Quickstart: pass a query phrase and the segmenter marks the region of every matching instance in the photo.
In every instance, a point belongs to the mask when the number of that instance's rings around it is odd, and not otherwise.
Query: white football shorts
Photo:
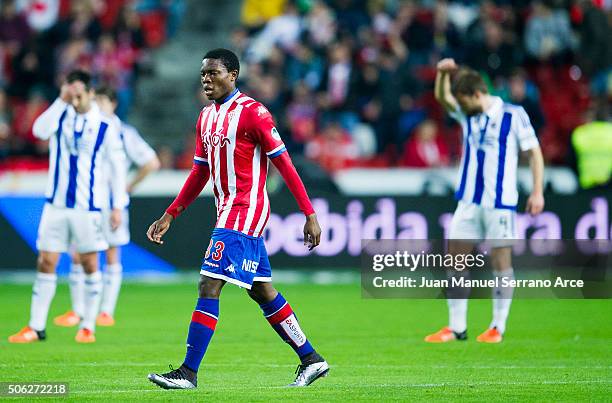
[[[52,204],[46,203],[44,207],[38,230],[37,247],[38,251],[59,252],[67,252],[70,246],[74,245],[78,253],[85,253],[101,251],[108,249],[108,243],[104,235],[102,213],[98,211],[92,211],[70,208],[64,208],[53,206]]]
[[[116,247],[125,245],[130,242],[129,219],[129,212],[127,208],[122,210],[121,219],[121,223],[118,228],[114,232],[111,228],[110,220],[111,210],[103,210],[102,214],[103,216],[103,222],[104,232],[106,239],[108,243],[111,247]]]
[[[503,209],[485,208],[476,204],[459,201],[458,205],[452,219],[449,234],[449,239],[460,240],[483,240],[502,241],[500,242],[495,242],[496,246],[510,246],[513,242],[503,242],[506,240],[511,241],[517,239],[516,224],[516,211],[508,209]]]

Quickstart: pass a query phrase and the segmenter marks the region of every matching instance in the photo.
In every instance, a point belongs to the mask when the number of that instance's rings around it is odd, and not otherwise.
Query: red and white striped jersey
[[[269,219],[270,208],[266,187],[269,159],[276,157],[287,150],[276,128],[270,112],[260,103],[236,90],[222,103],[215,102],[202,109],[197,124],[196,148],[194,162],[198,164],[209,164],[211,178],[217,211],[217,228],[232,229],[251,236],[260,237]]]

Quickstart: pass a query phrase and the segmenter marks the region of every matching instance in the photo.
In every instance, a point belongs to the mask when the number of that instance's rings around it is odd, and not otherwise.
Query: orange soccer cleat
[[[98,316],[96,322],[97,325],[102,326],[114,326],[115,322],[114,318],[109,314],[105,312],[101,312]]]
[[[28,326],[22,328],[19,332],[13,335],[9,336],[8,341],[11,343],[30,343],[43,340],[45,339],[45,332],[43,331],[38,332]]]
[[[75,326],[79,324],[81,319],[74,311],[70,310],[65,313],[54,318],[54,324],[58,326],[67,327],[71,327]]]
[[[82,328],[80,328],[75,337],[75,341],[79,343],[93,343],[96,341],[94,333],[90,329]]]
[[[443,343],[452,341],[457,340],[467,340],[467,333],[468,332],[464,331],[460,333],[455,332],[449,327],[445,327],[437,332],[429,335],[425,337],[424,341],[431,343]]]
[[[478,336],[476,340],[479,342],[486,343],[500,343],[503,339],[502,334],[498,331],[496,327],[495,327],[488,329],[484,332]]]

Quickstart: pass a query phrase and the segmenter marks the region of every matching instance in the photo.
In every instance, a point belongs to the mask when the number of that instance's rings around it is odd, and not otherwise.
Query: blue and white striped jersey
[[[130,164],[133,164],[140,168],[157,157],[155,152],[151,147],[141,136],[137,129],[129,124],[122,121],[120,121],[121,132],[121,137],[128,160],[128,169]]]
[[[518,201],[517,180],[516,176],[519,154],[519,150],[524,151],[539,146],[538,140],[525,110],[521,107],[503,102],[501,98],[493,96],[493,101],[490,107],[482,113],[468,117],[459,110],[449,114],[463,126],[463,147],[464,147],[455,198],[464,202],[477,204],[487,208],[508,209],[516,209]]]
[[[131,164],[133,164],[140,168],[155,158],[156,158],[156,153],[145,141],[140,135],[136,128],[122,121],[115,115],[112,116],[120,130],[120,136],[122,143],[123,149],[127,158],[124,166],[126,178],[127,177]],[[110,163],[107,163],[105,167],[109,175],[108,185],[111,186],[110,175],[112,171],[112,167]],[[114,204],[114,202],[111,198],[111,203]],[[129,193],[128,195],[128,204],[129,202]]]
[[[33,132],[36,137],[44,140],[49,139],[49,174],[46,195],[48,202],[57,207],[96,211],[109,208],[124,208],[128,202],[126,187],[126,160],[119,129],[115,120],[104,115],[94,102],[88,112],[79,115],[71,105],[58,98],[34,123]],[[113,206],[109,206],[110,202],[109,189],[113,196]],[[110,169],[104,169],[108,162]],[[110,179],[111,189],[107,186]]]

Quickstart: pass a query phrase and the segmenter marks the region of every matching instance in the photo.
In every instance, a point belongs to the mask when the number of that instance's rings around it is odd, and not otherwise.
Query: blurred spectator
[[[537,135],[545,124],[543,112],[540,106],[539,97],[536,90],[531,82],[528,85],[526,73],[521,69],[516,69],[511,76],[509,80],[509,93],[508,97],[510,102],[523,107],[527,113],[535,130]]]
[[[0,87],[0,161],[8,155],[10,150],[11,130],[10,124],[11,120],[10,114],[8,108],[8,103],[6,94]]]
[[[305,150],[306,157],[316,162],[324,169],[329,172],[334,172],[341,169],[349,168],[356,162],[358,154],[358,149],[352,138],[342,127],[338,122],[330,121],[323,129],[321,133],[307,143]]]
[[[78,68],[89,72],[91,69],[93,54],[93,47],[91,43],[84,38],[75,38],[70,40],[61,47],[60,46],[57,68],[57,74],[59,77],[63,77],[73,70]]]
[[[450,161],[450,155],[446,144],[438,133],[438,129],[435,122],[429,119],[422,122],[417,128],[413,136],[405,144],[403,155],[400,161],[401,166],[420,168],[429,168],[447,166]]]
[[[60,0],[17,0],[17,9],[24,14],[31,29],[38,32],[46,31],[56,24],[58,18],[60,6]]]
[[[93,5],[91,1],[87,0],[71,0],[70,15],[66,18],[59,21],[53,29],[56,40],[62,43],[70,39],[79,38],[85,38],[89,41],[96,43],[102,32],[102,26],[95,17]]]
[[[135,53],[130,46],[126,46],[118,47],[112,35],[108,34],[103,34],[100,38],[97,51],[93,56],[93,72],[100,82],[103,82],[113,87],[117,91],[118,106],[115,112],[122,120],[127,114],[128,109],[131,103],[132,95],[131,82],[133,65],[135,61]]]
[[[382,85],[380,77],[380,71],[377,66],[372,63],[367,63],[357,74],[356,81],[351,97],[356,112],[358,112],[362,121],[372,124],[376,124],[380,118],[382,106],[380,97],[382,89]]]
[[[310,42],[316,48],[321,48],[329,45],[335,40],[337,32],[337,24],[332,11],[322,0],[316,0],[314,3],[305,19],[305,27],[308,34],[308,38]]]
[[[153,47],[160,45],[166,38],[172,38],[175,34],[182,21],[186,8],[185,0],[138,0],[133,3],[135,11],[139,13],[141,17],[141,21],[146,28],[145,29],[149,45]]]
[[[527,23],[525,31],[525,45],[527,53],[533,58],[541,62],[550,61],[557,63],[568,61],[575,46],[574,38],[570,28],[570,23],[568,15],[566,11],[562,9],[553,9],[548,5],[546,1],[536,1],[533,5],[533,12]]]
[[[14,0],[8,0],[0,2],[0,42],[4,42],[5,49],[9,57],[14,57],[25,43],[27,43],[30,36],[30,29],[25,17],[17,11],[16,5]]]
[[[321,89],[323,90],[321,99],[323,107],[333,110],[345,109],[351,83],[353,71],[350,49],[347,45],[340,43],[332,46],[328,53],[328,67],[324,74]]]
[[[578,25],[578,33],[582,42],[578,50],[578,62],[585,74],[589,77],[593,78],[593,88],[596,94],[601,94],[606,92],[608,74],[612,67],[612,49],[610,45],[610,38],[612,38],[612,29],[607,15],[599,8],[594,6],[590,1],[580,0],[579,3],[582,14],[582,18]]]
[[[314,100],[314,96],[307,85],[303,83],[298,83],[293,88],[293,99],[287,108],[287,123],[290,131],[291,139],[289,143],[300,150],[302,145],[312,140],[316,132],[317,126],[317,108]]]
[[[165,145],[156,146],[156,152],[158,157],[160,161],[160,169],[174,169],[175,157],[173,149],[169,145]],[[190,158],[193,162],[193,154],[191,154]],[[192,164],[188,165],[191,166]]]
[[[521,60],[518,48],[512,43],[506,40],[502,27],[499,23],[492,21],[487,21],[483,23],[484,41],[471,44],[466,48],[466,63],[476,70],[486,73],[492,80],[496,80],[500,76],[508,76],[514,67],[520,64]]]
[[[294,51],[288,56],[286,74],[287,86],[292,89],[298,82],[302,82],[307,85],[310,89],[317,89],[321,83],[325,66],[323,60],[310,48],[306,44],[298,43]]]
[[[193,164],[193,157],[195,153],[195,143],[194,138],[197,138],[195,132],[187,134],[184,139],[182,152],[174,158],[172,165],[173,168],[178,169],[182,169],[187,170],[192,168]],[[170,164],[170,161],[166,162]]]
[[[434,36],[433,15],[431,11],[420,7],[414,2],[405,2],[400,7],[397,19],[400,28],[401,36],[406,46],[410,50],[409,57],[409,62],[414,65],[425,65],[430,63],[430,54],[434,46]]]
[[[359,29],[369,24],[369,18],[364,6],[365,1],[361,0],[335,0],[331,2],[335,10],[336,18],[336,22],[341,33],[348,35],[351,33],[360,31]]]
[[[241,21],[243,25],[252,30],[255,30],[260,28],[271,19],[280,15],[283,11],[286,0],[268,0],[264,1],[258,0],[245,0],[243,3],[241,13]]]
[[[119,12],[118,18],[112,29],[114,37],[121,46],[129,46],[135,50],[143,48],[145,44],[144,34],[141,26],[140,17],[132,7],[124,5]]]
[[[450,57],[458,59],[462,59],[461,50],[461,34],[459,30],[449,17],[449,4],[445,1],[436,1],[434,8],[433,24],[434,36],[433,40],[437,51],[437,59],[446,57]]]
[[[12,71],[12,78],[8,88],[9,95],[22,98],[26,98],[31,91],[35,86],[47,93],[53,87],[54,83],[53,57],[52,50],[40,43],[32,40],[20,50],[13,60]]]
[[[30,96],[27,102],[15,106],[13,111],[12,130],[16,148],[23,150],[26,154],[43,155],[47,153],[46,143],[39,140],[33,135],[32,128],[35,120],[48,107],[48,103],[45,99],[42,93],[35,89]]]
[[[249,61],[257,62],[267,58],[270,54],[274,46],[279,46],[284,50],[288,51],[294,48],[301,32],[301,21],[296,6],[291,2],[286,2],[283,14],[270,20],[265,26],[263,30],[254,38],[247,53]]]
[[[576,155],[580,186],[585,189],[601,186],[609,185],[612,174],[612,124],[609,120],[604,108],[601,106],[597,112],[590,110],[587,114],[587,123],[576,128],[572,134],[572,143]]]
[[[497,21],[496,15],[497,13],[497,9],[495,3],[489,0],[484,0],[480,2],[478,10],[474,10],[468,11],[463,9],[464,14],[463,18],[467,21],[470,21],[466,29],[464,43],[469,45],[470,44],[479,43],[481,44],[485,42],[485,24],[490,21]],[[455,8],[455,14],[459,11]]]

